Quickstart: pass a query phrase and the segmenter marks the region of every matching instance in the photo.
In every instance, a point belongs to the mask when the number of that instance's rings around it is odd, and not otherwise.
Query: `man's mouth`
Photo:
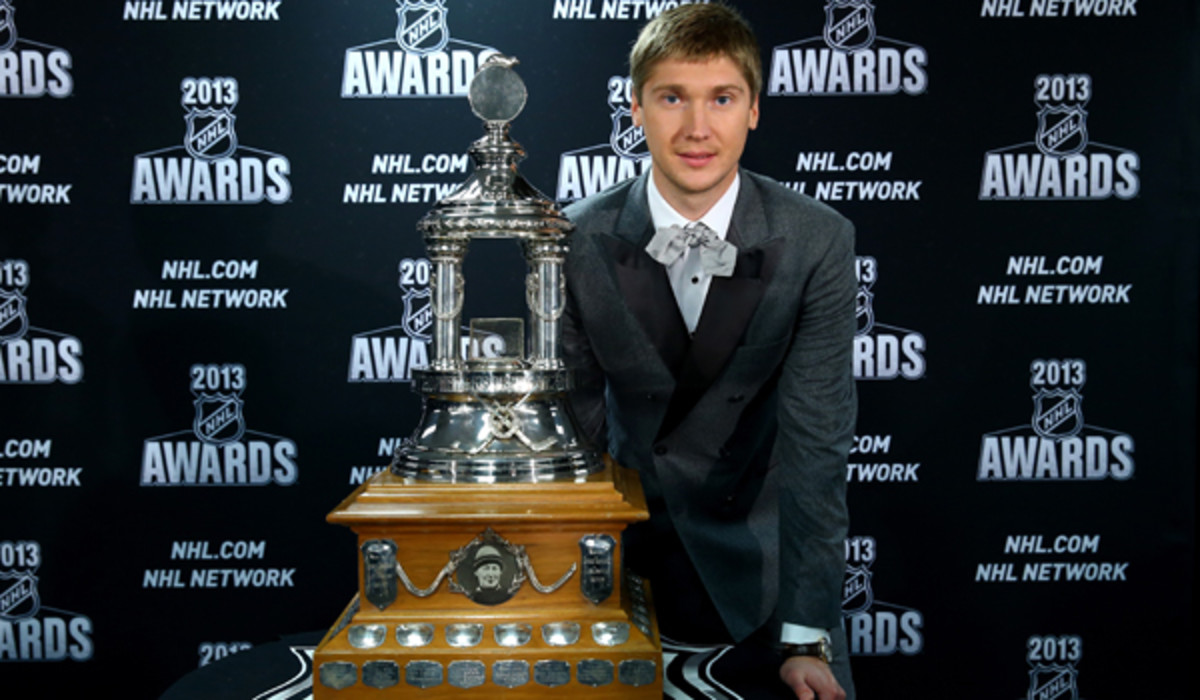
[[[716,157],[714,153],[688,152],[686,153],[680,153],[679,156],[687,165],[698,168],[702,167],[710,162]]]

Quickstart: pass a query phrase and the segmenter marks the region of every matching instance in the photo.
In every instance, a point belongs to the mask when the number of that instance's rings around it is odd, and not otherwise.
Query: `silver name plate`
[[[653,683],[656,676],[656,664],[652,661],[644,659],[631,659],[620,662],[618,669],[618,676],[621,684],[637,687]]]
[[[495,626],[494,631],[494,637],[498,645],[505,647],[516,647],[523,646],[531,640],[532,636],[532,625],[525,623],[503,623]]]
[[[581,590],[585,598],[596,604],[603,602],[612,594],[614,587],[614,556],[616,545],[614,538],[606,534],[589,534],[581,538],[579,542],[582,562]]]
[[[397,575],[396,544],[390,539],[375,539],[364,542],[361,547],[362,553],[364,589],[367,600],[382,610],[392,603],[397,598]]]
[[[621,621],[614,621],[612,622],[599,622],[591,624],[591,630],[594,641],[598,644],[604,646],[618,646],[628,642],[630,633],[630,627],[628,623]]]
[[[404,623],[397,625],[396,631],[396,639],[399,644],[404,647],[421,647],[430,644],[434,636],[434,628],[432,624],[428,623]]]
[[[478,687],[486,681],[486,665],[479,661],[460,660],[451,662],[447,669],[448,683],[452,686],[464,689]]]
[[[399,665],[395,662],[386,660],[366,661],[362,667],[362,678],[363,684],[369,687],[382,689],[394,686],[399,683]]]
[[[530,670],[528,662],[519,660],[506,660],[493,663],[492,678],[494,684],[509,688],[521,686],[529,682],[530,676]]]
[[[534,679],[537,684],[549,687],[556,687],[570,683],[570,666],[566,661],[548,660],[537,661],[534,667]]]
[[[319,671],[319,677],[322,685],[332,689],[339,690],[347,688],[355,684],[357,680],[357,669],[354,663],[347,662],[328,662],[321,665]]]
[[[408,684],[420,688],[430,688],[441,684],[443,680],[443,669],[440,663],[432,661],[412,661],[405,665],[405,679]]]
[[[578,642],[580,635],[580,625],[575,622],[553,622],[542,625],[542,635],[545,642],[551,646],[561,647],[562,646],[571,646]]]
[[[481,642],[483,635],[483,625],[478,623],[455,623],[446,626],[446,642],[452,647],[461,648],[477,646]]]
[[[633,620],[638,629],[648,636],[651,634],[651,625],[648,611],[642,606],[634,605],[632,613]]]
[[[614,675],[614,669],[611,660],[586,659],[580,661],[577,666],[577,681],[582,684],[595,687],[612,683]]]
[[[383,644],[387,635],[387,629],[385,625],[379,624],[363,624],[350,626],[347,636],[350,645],[359,649],[368,649],[377,647]]]

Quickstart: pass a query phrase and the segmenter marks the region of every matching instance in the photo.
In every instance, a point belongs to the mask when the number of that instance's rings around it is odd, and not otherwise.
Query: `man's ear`
[[[642,119],[642,109],[637,95],[636,94],[631,97],[631,113],[633,125],[639,127],[643,126]]]

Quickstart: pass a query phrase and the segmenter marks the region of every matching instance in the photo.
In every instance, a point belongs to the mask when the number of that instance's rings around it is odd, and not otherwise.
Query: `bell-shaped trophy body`
[[[566,300],[562,268],[572,226],[555,205],[520,176],[515,165],[525,154],[508,136],[508,124],[524,107],[526,91],[509,58],[494,56],[480,68],[470,88],[471,109],[485,122],[485,135],[471,146],[476,172],[418,223],[432,263],[433,354],[428,369],[414,373],[413,389],[422,396],[423,414],[410,442],[397,450],[390,468],[373,476],[329,514],[328,521],[351,527],[359,538],[359,591],[317,648],[313,661],[313,696],[318,700],[394,697],[493,697],[502,692],[518,697],[661,698],[662,653],[647,585],[622,568],[621,534],[627,525],[649,518],[638,477],[599,454],[578,429],[567,402],[572,377],[561,359],[561,318]],[[522,319],[474,319],[470,326],[471,346],[490,345],[494,352],[462,357],[463,262],[471,239],[517,239],[528,263],[525,290],[530,322],[528,354]]]

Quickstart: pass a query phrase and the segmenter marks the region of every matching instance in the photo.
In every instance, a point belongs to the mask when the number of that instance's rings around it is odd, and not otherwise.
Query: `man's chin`
[[[709,177],[707,178],[692,178],[684,182],[683,192],[690,196],[704,195],[716,192],[723,192],[722,179],[718,178]]]

